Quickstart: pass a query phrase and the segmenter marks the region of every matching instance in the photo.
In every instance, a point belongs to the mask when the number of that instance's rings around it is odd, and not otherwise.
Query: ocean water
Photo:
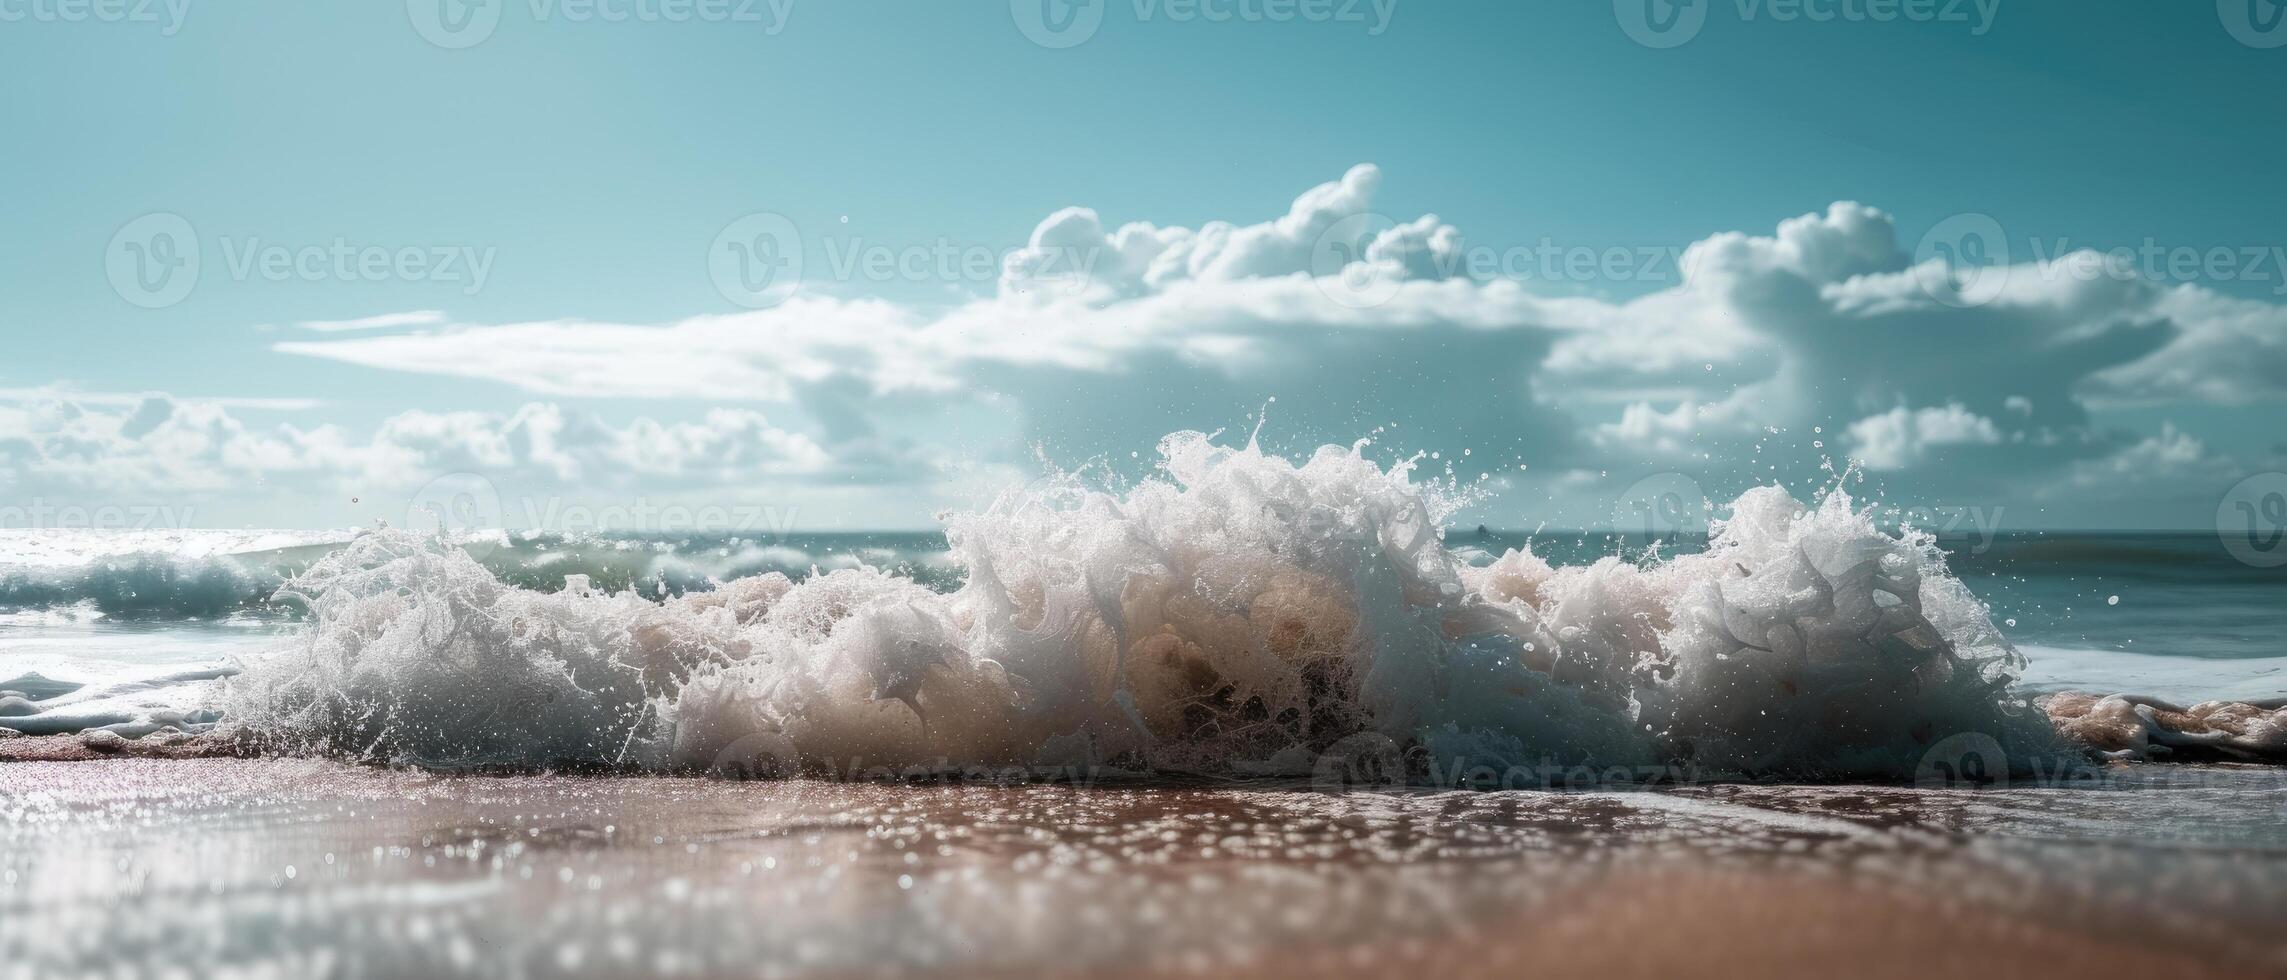
[[[219,680],[309,629],[309,607],[286,588],[315,562],[338,551],[363,531],[137,530],[0,530],[0,688],[27,674],[84,687],[40,702],[40,716],[0,716],[0,726],[39,735],[116,725],[131,733],[149,727],[153,717],[210,710]],[[850,533],[772,537],[724,534],[564,534],[536,531],[492,535],[458,545],[501,580],[538,590],[559,591],[570,575],[587,575],[595,588],[657,598],[711,589],[717,582],[771,572],[797,577],[870,563],[943,589],[958,583],[940,533]]]
[[[2279,698],[2287,576],[2237,563],[2212,536],[2043,533],[1948,541],[1877,525],[1849,499],[1749,490],[1693,540],[1450,527],[1468,492],[1331,447],[1303,462],[1171,436],[1165,478],[1115,489],[1050,479],[924,534],[785,536],[327,532],[0,532],[0,692],[0,727],[41,736],[0,767],[0,975],[434,976],[811,975],[1515,975],[1520,966],[1603,975],[1804,975],[1803,964],[1847,961],[1866,974],[2253,976],[2287,970],[2279,936],[2287,767],[2186,759],[2216,743],[2145,705],[2103,701],[2129,737],[2099,745],[2054,724],[2033,697],[2066,688],[2188,702]],[[2276,743],[2280,714],[2246,705],[2238,746]],[[45,761],[56,754],[208,752],[231,757]]]
[[[187,530],[162,534],[96,531],[40,533],[0,530],[0,680],[30,673],[91,686],[73,717],[112,724],[141,717],[147,709],[195,708],[200,691],[147,682],[181,675],[189,687],[204,687],[198,671],[222,669],[281,644],[309,625],[306,605],[277,595],[287,582],[358,533]],[[2007,532],[1991,540],[1946,540],[1947,563],[1982,601],[2028,662],[2020,683],[2025,691],[2135,692],[2182,703],[2287,697],[2287,574],[2239,563],[2210,533]],[[937,532],[838,533],[759,538],[749,535],[542,534],[513,533],[470,549],[501,580],[540,590],[560,590],[567,575],[587,575],[594,588],[658,597],[707,590],[716,582],[774,571],[799,579],[869,563],[949,592],[965,579]],[[1585,564],[1610,556],[1637,557],[1652,543],[1638,534],[1488,531],[1446,529],[1446,541],[1469,561],[1486,564],[1508,549],[1528,547],[1559,564]],[[1703,536],[1661,546],[1693,552],[1706,546]],[[115,687],[130,688],[106,699],[90,695]]]
[[[1282,777],[1316,771],[1332,753],[1406,752],[1407,773],[1584,765],[1776,778],[1910,778],[1949,736],[1974,736],[2019,769],[2074,757],[2028,698],[2064,688],[2188,702],[2271,699],[2287,692],[2275,646],[2287,579],[2237,562],[2210,536],[2041,533],[1948,541],[1882,527],[1839,491],[1808,502],[1762,487],[1733,500],[1708,536],[1658,543],[1618,535],[1465,531],[1444,527],[1472,492],[1331,446],[1302,462],[1181,433],[1162,444],[1165,477],[1108,489],[1065,475],[1018,490],[934,533],[789,536],[491,533],[446,538],[401,532],[8,532],[0,535],[0,692],[1,726],[36,735],[104,728],[122,736],[219,732],[264,751],[325,753],[436,768],[582,766],[658,770],[1017,764]]]

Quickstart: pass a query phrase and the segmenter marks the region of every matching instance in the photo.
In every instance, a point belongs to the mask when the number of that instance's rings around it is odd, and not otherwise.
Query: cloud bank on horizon
[[[1851,201],[1780,221],[1772,233],[1721,232],[1676,251],[1656,289],[1619,299],[1541,288],[1514,273],[1516,252],[1477,247],[1435,214],[1395,220],[1374,212],[1381,171],[1361,164],[1267,221],[1179,227],[1108,222],[1090,208],[1064,208],[1041,221],[986,295],[934,305],[799,290],[772,307],[650,325],[572,320],[468,324],[429,310],[315,324],[274,350],[389,372],[503,384],[534,399],[514,413],[404,411],[367,432],[248,423],[245,406],[164,396],[97,397],[60,389],[0,393],[0,471],[21,494],[122,499],[225,493],[256,484],[275,492],[403,492],[451,471],[477,472],[532,492],[632,493],[749,486],[888,487],[934,502],[963,468],[1020,474],[1035,450],[1061,463],[1144,454],[1168,431],[1233,426],[1274,397],[1265,442],[1293,449],[1372,436],[1393,454],[1432,453],[1459,479],[1486,475],[1502,487],[1488,519],[1508,525],[1600,523],[1597,501],[1652,474],[1679,473],[1719,495],[1853,463],[1900,500],[2052,506],[2071,514],[2154,513],[2155,523],[2196,527],[2236,478],[2279,461],[2232,458],[2172,421],[2147,431],[2104,421],[2128,411],[2271,412],[2287,389],[2287,307],[2149,279],[2114,257],[2082,251],[1999,267],[1958,266],[1908,250],[1889,214]],[[704,405],[674,422],[618,409],[614,399]]]

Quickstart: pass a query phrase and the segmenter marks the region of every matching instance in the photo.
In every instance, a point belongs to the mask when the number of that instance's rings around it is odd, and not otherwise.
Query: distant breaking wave
[[[1946,737],[1975,732],[2014,765],[2052,765],[2081,757],[2012,686],[2024,663],[1925,534],[1885,534],[1838,489],[1809,506],[1770,486],[1740,495],[1699,554],[1554,567],[1525,547],[1473,567],[1437,531],[1456,503],[1401,464],[1382,469],[1355,447],[1324,447],[1302,464],[1184,432],[1161,442],[1166,477],[1114,492],[1059,477],[948,521],[950,587],[865,564],[797,580],[774,570],[659,599],[625,590],[535,589],[438,540],[396,531],[368,534],[318,559],[287,588],[312,619],[291,643],[227,682],[220,730],[262,751],[318,751],[426,767],[587,765],[643,770],[718,768],[783,771],[847,765],[1098,764],[1152,771],[1242,775],[1307,774],[1322,754],[1365,737],[1402,748],[1408,759],[1490,766],[1687,764],[1698,771],[1797,778],[1906,777]]]
[[[307,614],[299,593],[282,588],[327,555],[348,545],[360,532],[313,532],[292,535],[186,530],[121,537],[100,532],[13,532],[14,538],[0,537],[0,615],[49,612],[60,616],[135,621],[296,618]],[[774,571],[801,578],[814,567],[833,568],[869,563],[894,568],[942,590],[957,585],[957,574],[945,564],[942,542],[931,535],[837,535],[796,543],[765,537],[495,531],[454,541],[501,581],[551,592],[575,574],[608,591],[631,590],[653,600],[713,588],[715,583]]]

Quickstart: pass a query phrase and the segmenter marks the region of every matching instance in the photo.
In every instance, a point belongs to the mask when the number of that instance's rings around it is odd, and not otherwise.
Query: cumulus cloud
[[[2076,463],[2071,482],[2080,488],[2165,483],[2195,474],[2206,474],[2212,482],[2237,474],[2237,468],[2230,458],[2211,453],[2202,441],[2180,430],[2172,423],[2164,423],[2160,433],[2121,448],[2109,455]]]
[[[220,404],[150,394],[131,406],[53,398],[0,405],[0,481],[14,497],[58,496],[77,500],[190,499],[224,494],[399,492],[448,474],[474,473],[500,486],[540,492],[569,490],[658,494],[691,487],[741,487],[768,480],[892,482],[927,476],[930,463],[915,450],[882,443],[829,445],[777,426],[751,408],[714,408],[693,419],[663,421],[641,416],[621,425],[546,403],[530,403],[510,413],[407,411],[384,419],[363,437],[339,426],[251,425]]]
[[[870,399],[999,399],[1015,408],[1022,441],[1073,456],[1147,448],[1170,429],[1233,424],[1274,396],[1286,439],[1347,441],[1392,424],[1416,437],[1408,445],[1513,456],[1563,454],[1574,440],[1574,422],[1534,392],[1532,374],[1559,330],[1549,304],[1513,282],[1428,277],[1458,246],[1454,231],[1430,219],[1400,224],[1366,220],[1380,172],[1364,165],[1301,195],[1285,214],[1253,225],[1214,221],[1195,229],[1132,223],[1108,230],[1093,210],[1066,208],[1039,224],[1027,246],[1008,256],[996,295],[936,311],[873,300],[801,295],[769,310],[694,317],[664,326],[558,321],[496,325],[447,325],[404,333],[278,343],[276,350],[392,370],[496,380],[551,397],[683,397],[790,403],[815,416],[848,409],[853,386]],[[1358,303],[1334,275],[1348,265],[1387,287]],[[818,392],[840,392],[837,405],[817,405]]]
[[[1872,416],[1901,410],[1903,419],[2009,418],[2018,431],[2047,445],[2066,446],[2090,421],[2078,388],[2092,373],[2129,364],[2167,345],[2177,328],[2150,308],[2150,288],[2108,277],[2069,277],[2032,265],[2009,277],[2008,287],[1978,303],[1961,303],[1950,273],[1931,265],[1914,265],[1899,251],[1890,217],[1863,205],[1844,203],[1781,223],[1773,237],[1719,234],[1687,250],[1683,285],[1640,302],[1639,317],[1572,335],[1560,346],[1550,368],[1552,384],[1570,376],[1625,384],[1634,366],[1630,354],[1678,344],[1717,365],[1745,353],[1750,366],[1698,380],[1659,358],[1639,372],[1641,384],[1683,385],[1678,405],[1691,404],[1700,431],[1749,439],[1761,430],[1861,423],[1872,437],[1883,424]],[[1671,410],[1667,428],[1608,426],[1603,433],[1612,440],[1638,433],[1649,450],[1676,428]],[[1910,460],[1888,454],[1917,442],[1883,441],[1869,463],[1903,467]],[[1646,402],[1634,414],[1645,419],[1657,407]]]
[[[1927,408],[1909,411],[1903,407],[1853,422],[1847,429],[1856,446],[1855,456],[1870,470],[1898,470],[1919,463],[1938,447],[1958,445],[1997,445],[2003,440],[1999,429],[1992,420],[1973,414],[1956,402],[1940,408]]]
[[[1285,212],[1255,223],[1209,222],[1195,228],[1112,222],[1081,206],[1051,213],[1006,260],[994,294],[939,308],[800,292],[777,308],[646,325],[578,320],[469,325],[413,315],[390,322],[399,332],[352,331],[276,344],[277,351],[396,371],[486,379],[550,397],[693,398],[786,406],[836,437],[816,447],[845,466],[885,424],[957,405],[988,406],[1014,416],[1018,441],[1064,455],[1129,454],[1172,429],[1233,424],[1275,395],[1271,434],[1296,443],[1351,440],[1381,430],[1400,448],[1474,451],[1487,468],[1525,460],[1547,473],[1755,458],[1774,433],[1796,433],[1821,451],[1852,454],[1873,471],[1994,491],[1999,479],[2059,480],[2130,458],[2148,439],[2103,425],[2091,411],[2126,401],[2246,401],[2287,395],[2287,307],[2151,283],[2091,252],[1970,273],[1912,259],[1888,213],[1849,201],[1782,221],[1769,233],[1722,231],[1681,250],[1668,277],[1632,297],[1548,296],[1469,260],[1486,249],[1434,214],[1396,221],[1373,211],[1382,173],[1364,164],[1299,196]],[[777,446],[778,459],[806,459],[800,446]]]
[[[2153,298],[2152,311],[2180,327],[2177,338],[2150,356],[2096,373],[2084,387],[2093,399],[2138,402],[2193,400],[2238,404],[2287,396],[2287,306],[2228,297],[2194,285],[2180,285]]]

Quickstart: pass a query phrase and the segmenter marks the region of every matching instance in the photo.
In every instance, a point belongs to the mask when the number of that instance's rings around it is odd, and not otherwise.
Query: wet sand
[[[117,758],[0,764],[0,977],[180,972],[286,976],[1277,975],[1915,976],[2287,975],[2287,940],[2275,925],[2287,902],[2287,779],[2277,769],[2124,765],[2085,787],[1940,790],[1886,787],[1702,786],[1657,791],[1346,794],[1243,788],[902,785],[566,776],[448,776],[308,760]],[[13,738],[5,752],[26,755],[71,754],[62,742]]]

